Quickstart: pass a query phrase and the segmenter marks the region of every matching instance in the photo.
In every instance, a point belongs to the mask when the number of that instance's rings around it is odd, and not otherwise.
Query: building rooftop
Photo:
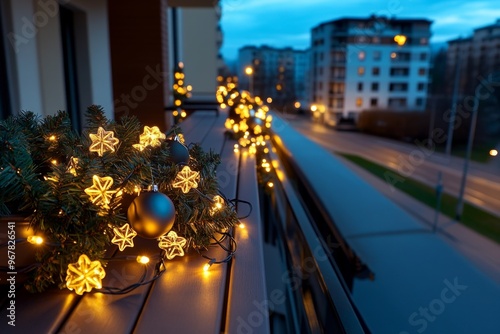
[[[399,23],[421,23],[432,24],[433,21],[425,18],[400,18],[390,17],[390,18],[383,16],[377,16],[373,15],[371,16],[362,18],[360,17],[344,17],[321,23],[312,29],[320,28],[318,27],[334,24],[340,23],[355,22],[387,22],[388,24]]]

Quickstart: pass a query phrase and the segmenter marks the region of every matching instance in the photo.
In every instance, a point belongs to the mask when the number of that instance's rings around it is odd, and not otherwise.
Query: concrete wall
[[[6,0],[4,5],[7,10],[4,14],[9,24],[6,28],[11,64],[14,68],[10,85],[14,101],[13,112],[17,113],[21,110],[29,110],[42,115],[48,115],[53,114],[59,110],[66,110],[66,103],[64,73],[58,3],[54,0]],[[113,118],[113,106],[112,102],[108,29],[107,10],[105,2],[98,0],[61,0],[60,3],[75,11],[75,20],[78,25],[75,30],[75,38],[77,53],[80,104],[80,110],[91,104],[103,105],[108,117]]]

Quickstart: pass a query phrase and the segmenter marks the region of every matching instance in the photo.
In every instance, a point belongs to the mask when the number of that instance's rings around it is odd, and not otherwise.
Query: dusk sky
[[[398,18],[426,18],[434,21],[431,27],[433,35],[431,39],[432,43],[444,42],[450,39],[469,36],[473,29],[494,23],[500,16],[500,3],[496,0],[469,0],[465,1],[447,0],[298,0],[220,0],[222,7],[222,16],[221,21],[224,37],[222,52],[225,59],[229,61],[237,59],[238,48],[247,45],[259,46],[264,44],[276,47],[284,47],[288,46],[298,49],[306,49],[309,45],[311,28],[323,22],[345,17],[367,17],[373,14],[377,15],[394,16]]]

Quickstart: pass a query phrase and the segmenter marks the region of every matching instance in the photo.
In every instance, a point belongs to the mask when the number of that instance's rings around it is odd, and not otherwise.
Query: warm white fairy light
[[[137,255],[136,261],[141,264],[148,264],[150,261],[149,257],[143,255],[139,255],[138,257]]]
[[[29,243],[37,245],[41,245],[43,242],[44,241],[42,237],[40,236],[33,235],[28,237],[27,240]]]

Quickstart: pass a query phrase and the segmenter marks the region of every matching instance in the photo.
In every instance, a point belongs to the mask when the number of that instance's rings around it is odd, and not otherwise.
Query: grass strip
[[[371,161],[356,155],[344,153],[336,153],[345,158],[387,182],[395,188],[400,190],[420,201],[432,208],[436,206],[437,195],[435,189],[420,182],[402,175]],[[494,241],[500,244],[500,218],[466,202],[465,202],[461,219],[461,223]],[[451,218],[455,218],[455,213],[457,202],[457,198],[443,192],[441,200],[441,213]]]

